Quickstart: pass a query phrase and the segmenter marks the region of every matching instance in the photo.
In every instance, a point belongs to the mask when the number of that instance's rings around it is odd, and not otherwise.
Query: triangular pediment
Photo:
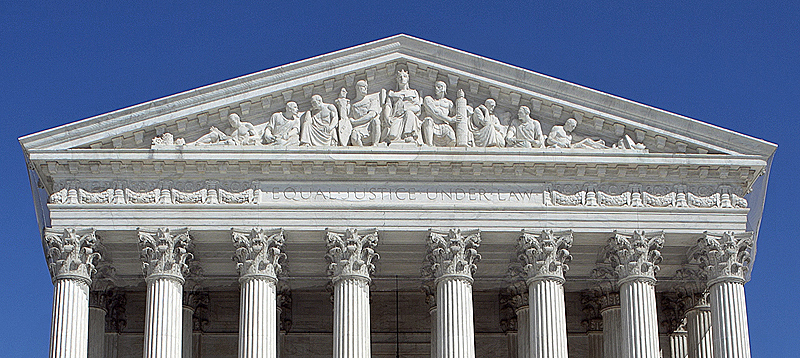
[[[356,81],[365,79],[369,82],[369,92],[396,89],[395,75],[398,68],[408,69],[410,87],[417,90],[421,97],[434,95],[434,82],[443,81],[448,85],[447,98],[455,100],[459,89],[463,91],[469,106],[476,107],[490,97],[496,100],[498,117],[502,125],[512,124],[521,105],[531,109],[531,117],[539,121],[546,135],[553,126],[562,125],[572,117],[578,122],[574,138],[601,139],[610,147],[627,136],[634,143],[642,143],[650,153],[669,153],[751,155],[767,158],[776,149],[773,144],[688,118],[489,59],[405,35],[398,35],[384,39],[285,65],[170,96],[26,136],[20,140],[26,150],[60,150],[77,148],[112,149],[150,149],[154,139],[168,133],[189,143],[207,134],[212,126],[224,132],[231,131],[226,117],[232,112],[258,128],[262,128],[272,114],[283,110],[287,100],[296,102],[301,112],[309,110],[311,95],[320,94],[324,103],[334,103],[343,88],[349,90],[351,99]]]

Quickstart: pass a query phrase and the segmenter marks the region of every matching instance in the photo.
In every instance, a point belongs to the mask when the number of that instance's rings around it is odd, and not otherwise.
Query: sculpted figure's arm
[[[422,104],[426,114],[430,116],[435,122],[440,123],[445,123],[450,124],[456,122],[452,117],[453,115],[454,107],[451,101],[445,99],[438,104],[431,96],[426,96]]]
[[[571,136],[569,136],[563,128],[563,126],[553,126],[547,138],[547,144],[552,147],[563,148],[570,148],[571,144]]]

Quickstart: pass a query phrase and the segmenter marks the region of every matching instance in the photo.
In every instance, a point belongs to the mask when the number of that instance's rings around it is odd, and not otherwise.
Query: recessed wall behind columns
[[[380,291],[371,293],[372,357],[389,358],[395,357],[396,341],[395,327],[399,325],[400,357],[430,357],[430,321],[429,308],[421,291],[403,291],[399,293],[399,323],[396,314],[396,292]],[[332,352],[332,329],[333,307],[330,298],[330,292],[324,291],[293,290],[290,317],[292,322],[291,327],[285,338],[281,358],[331,357]],[[218,287],[209,291],[208,307],[196,311],[209,322],[203,326],[203,331],[195,331],[195,347],[196,357],[236,357],[237,349],[239,292],[232,289],[220,291]],[[514,357],[507,336],[513,332],[504,332],[500,323],[501,311],[499,291],[478,291],[473,293],[475,309],[476,357]],[[126,309],[128,323],[118,340],[118,358],[141,358],[143,337],[144,301],[145,295],[143,291],[129,291]],[[589,348],[582,321],[586,319],[579,292],[568,292],[565,296],[569,357],[585,357]],[[668,352],[669,340],[663,340],[662,345],[663,352]],[[659,307],[659,322],[665,317]]]

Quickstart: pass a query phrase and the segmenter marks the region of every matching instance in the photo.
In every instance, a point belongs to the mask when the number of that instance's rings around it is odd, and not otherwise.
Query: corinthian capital
[[[168,228],[159,228],[155,230],[138,229],[139,241],[139,247],[141,251],[140,257],[143,262],[143,272],[147,278],[164,275],[175,277],[183,281],[183,276],[188,270],[187,260],[193,258],[192,254],[188,252],[190,243],[189,229],[185,228],[172,231]]]
[[[607,247],[605,261],[615,267],[616,272],[620,281],[632,279],[643,279],[654,281],[655,275],[659,270],[658,265],[662,259],[660,251],[664,243],[664,232],[646,233],[643,231],[634,231],[632,235],[623,234],[615,232],[615,236],[610,239]]]
[[[706,232],[698,241],[695,247],[690,250],[690,257],[692,261],[697,262],[707,278],[709,286],[718,281],[732,280],[744,282],[751,260],[750,255],[753,244],[753,232],[738,233],[726,232],[719,236],[712,235]]]
[[[66,228],[61,231],[48,228],[45,231],[45,243],[47,248],[46,255],[51,276],[54,281],[60,279],[78,279],[84,281],[88,284],[91,283],[91,277],[96,270],[94,263],[96,259],[100,259],[100,254],[96,252],[97,241],[94,229],[87,229],[77,230],[73,228]]]
[[[563,282],[564,278],[564,272],[568,271],[569,267],[566,263],[570,261],[572,257],[568,249],[571,247],[573,240],[572,230],[561,231],[543,230],[539,233],[533,233],[523,230],[518,242],[517,249],[517,258],[521,263],[524,274],[528,280],[537,279],[554,279]]]
[[[441,232],[430,229],[427,243],[428,253],[426,259],[426,265],[423,269],[426,275],[436,278],[451,275],[465,276],[471,278],[477,267],[475,264],[480,261],[481,257],[477,250],[480,245],[481,239],[479,230],[463,232],[459,229],[451,229],[447,232]]]
[[[376,230],[370,230],[366,235],[360,235],[356,229],[349,228],[344,231],[327,230],[327,245],[328,251],[326,258],[330,263],[328,269],[328,273],[335,280],[343,276],[358,276],[368,278],[374,272],[375,268],[373,261],[379,259],[379,255],[374,251],[378,243],[378,234]]]
[[[236,248],[233,260],[237,262],[237,270],[242,278],[256,276],[265,276],[276,279],[278,274],[282,271],[281,263],[287,256],[282,252],[284,243],[283,229],[269,230],[254,228],[249,231],[232,230],[232,240]]]

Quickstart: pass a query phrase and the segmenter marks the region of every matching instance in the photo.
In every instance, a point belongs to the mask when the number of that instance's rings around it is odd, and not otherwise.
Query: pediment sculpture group
[[[440,80],[434,84],[435,95],[422,98],[416,90],[409,87],[409,73],[401,67],[396,73],[397,89],[370,93],[366,79],[355,82],[355,99],[347,99],[347,89],[343,88],[333,104],[325,103],[319,94],[311,96],[311,109],[301,113],[296,102],[286,102],[284,111],[275,113],[263,124],[256,126],[241,119],[237,113],[231,113],[228,118],[231,129],[226,133],[212,126],[209,132],[193,142],[187,143],[182,139],[175,139],[169,132],[153,139],[153,146],[194,145],[333,146],[371,146],[401,143],[440,147],[487,147],[620,149],[645,150],[645,146],[626,135],[610,147],[602,140],[586,138],[577,141],[572,135],[578,121],[570,117],[563,125],[554,125],[547,136],[543,132],[540,122],[530,116],[530,107],[519,106],[516,119],[504,126],[495,112],[496,101],[490,98],[475,108],[468,105],[463,90],[459,90],[455,101],[446,98],[447,84]]]

